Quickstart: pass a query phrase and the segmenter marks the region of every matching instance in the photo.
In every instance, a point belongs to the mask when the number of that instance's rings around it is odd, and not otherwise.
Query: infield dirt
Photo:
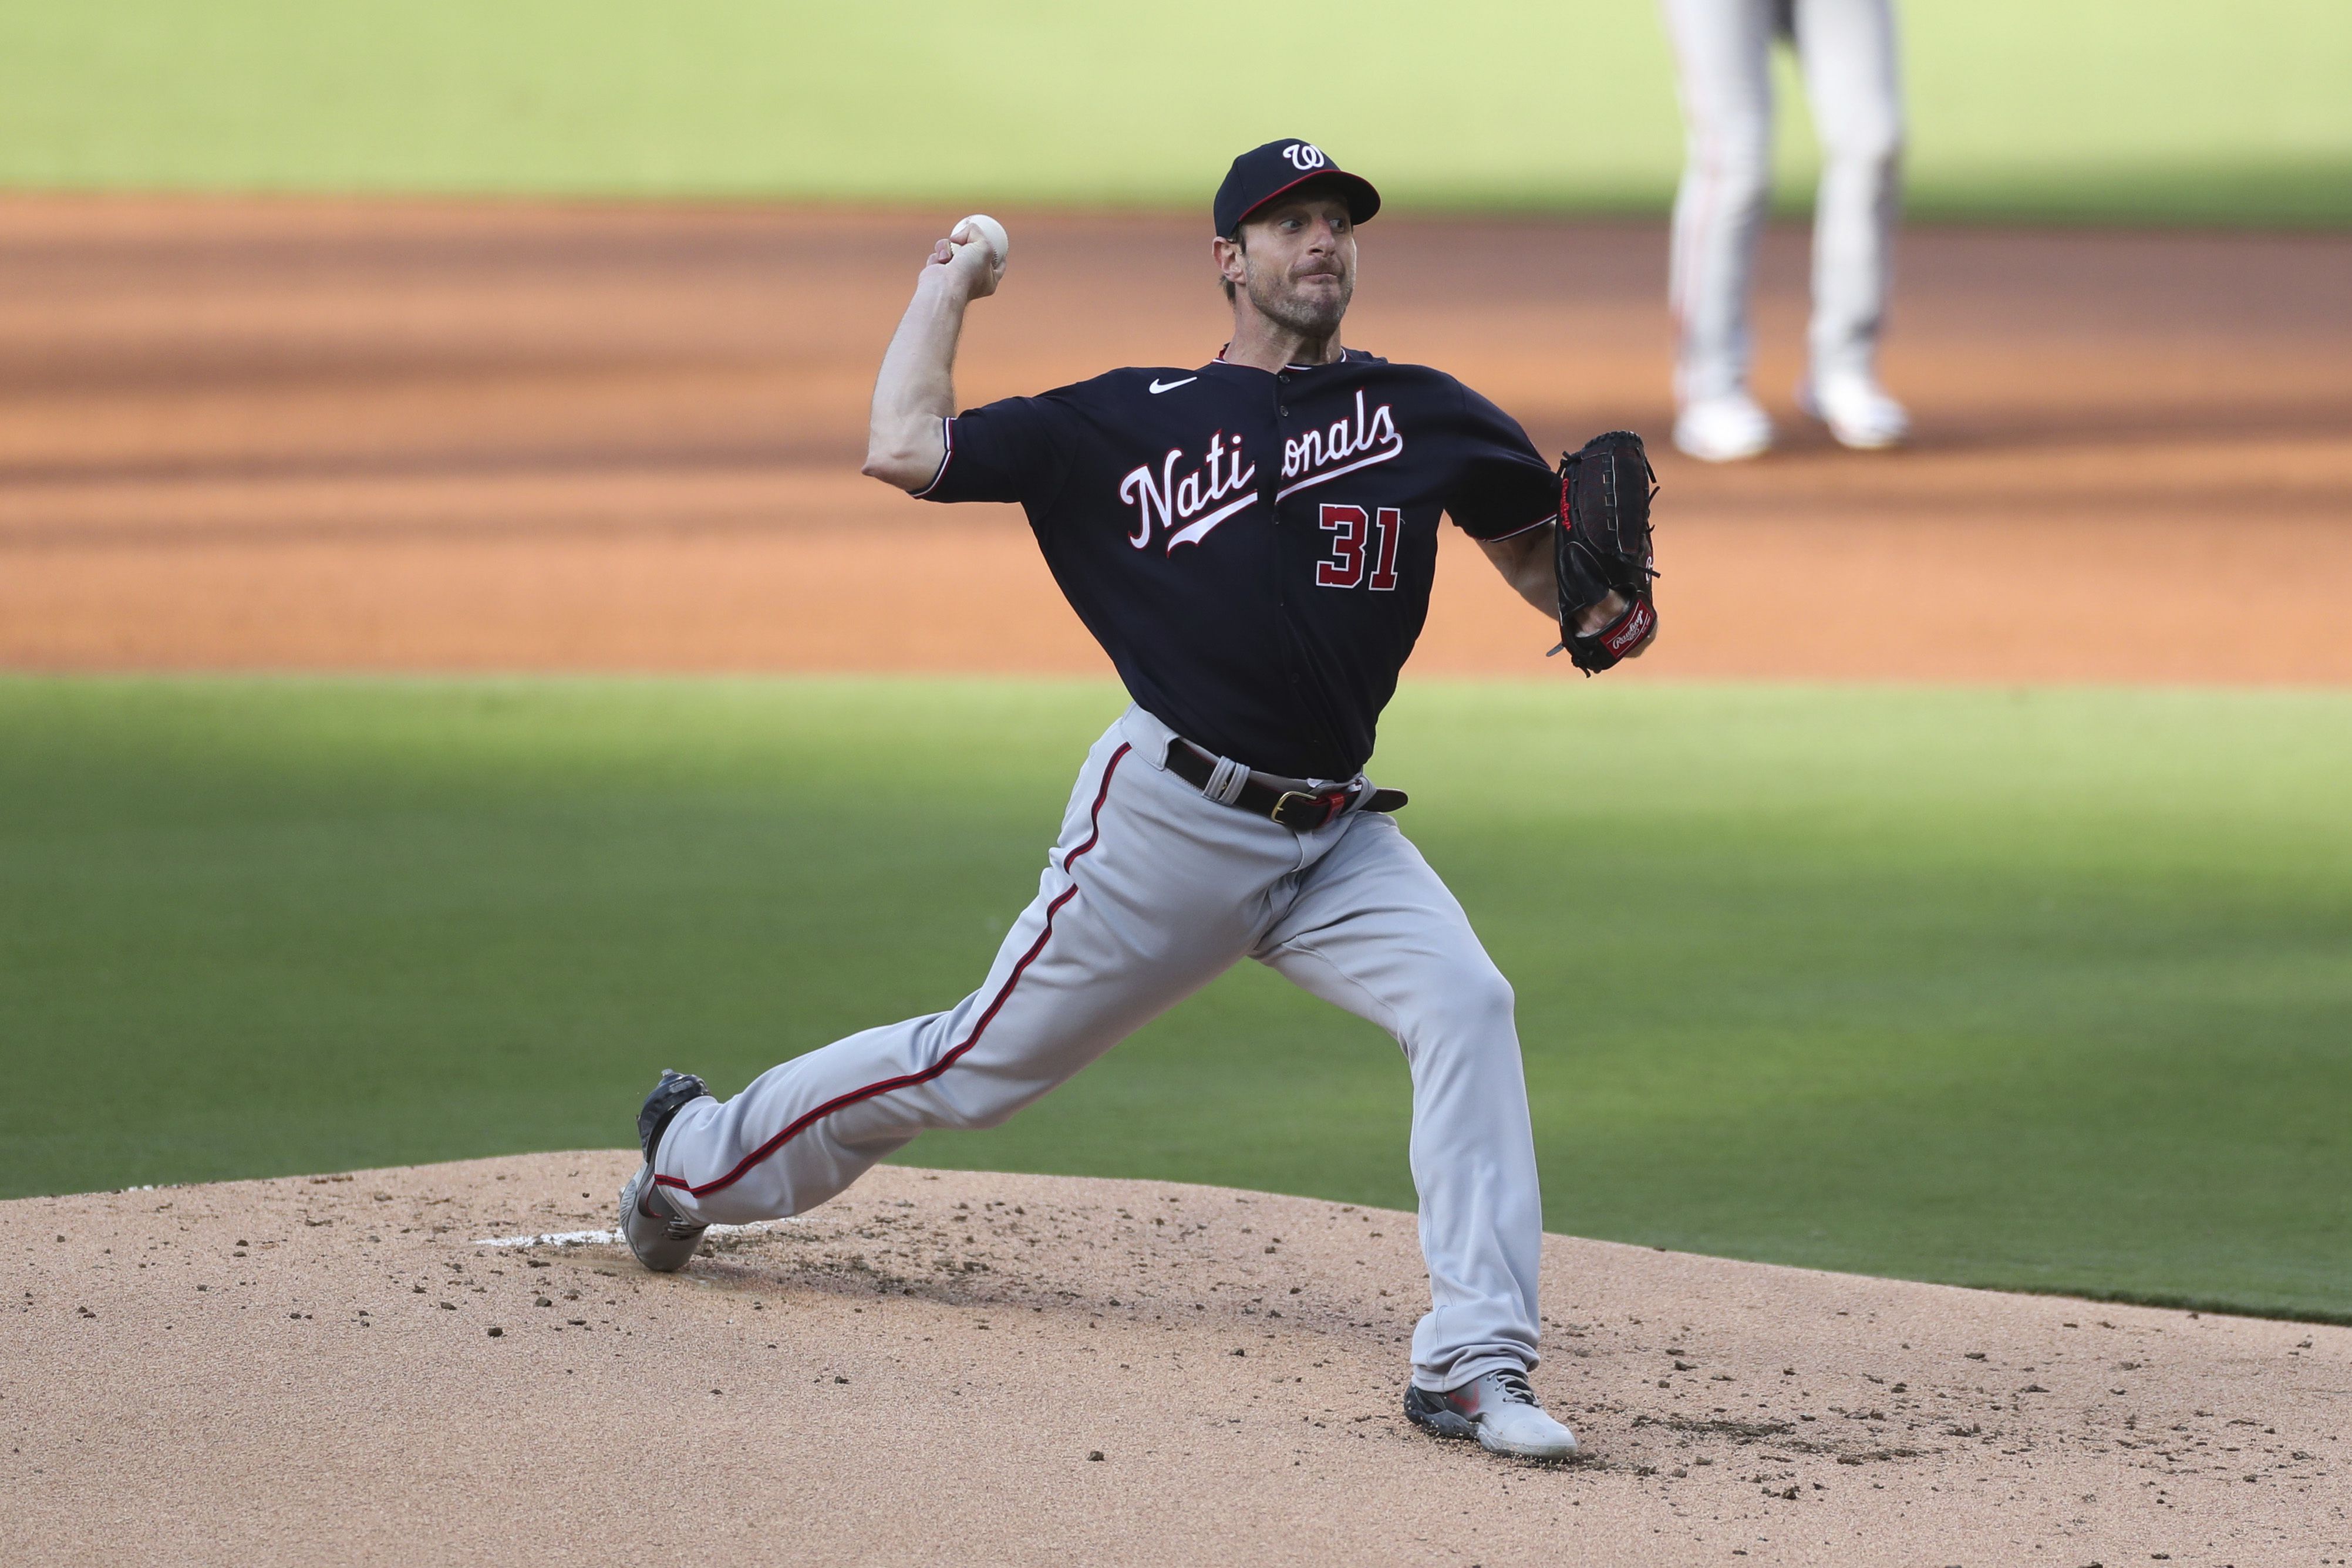
[[[1012,507],[924,507],[856,475],[870,379],[923,253],[950,213],[925,218],[707,207],[14,198],[0,202],[0,666],[39,668],[1102,671]],[[1523,418],[1546,448],[1615,424],[1648,432],[1660,456],[1663,639],[1638,675],[2332,683],[2352,679],[2352,236],[1916,230],[1906,236],[1887,373],[1918,414],[1917,444],[1901,455],[1844,454],[1789,408],[1801,326],[1804,235],[1776,229],[1762,266],[1760,392],[1784,421],[1784,447],[1764,462],[1709,470],[1669,450],[1663,230],[1657,225],[1382,219],[1369,227],[1350,342],[1450,369]],[[1017,261],[1003,293],[974,308],[959,373],[966,402],[1047,387],[1126,362],[1194,365],[1216,351],[1224,324],[1195,221],[1013,214]],[[1543,675],[1544,630],[1453,533],[1415,672]]]
[[[1533,1466],[1423,1436],[1399,1413],[1410,1328],[1427,1296],[1411,1215],[1200,1186],[881,1168],[843,1198],[796,1221],[713,1237],[680,1275],[648,1275],[612,1241],[494,1247],[485,1240],[605,1228],[629,1156],[604,1152],[0,1203],[0,1245],[21,1283],[0,1322],[12,1563],[2314,1563],[2352,1548],[2343,1415],[2352,1393],[2352,1331],[1832,1275],[1548,1237],[1546,1358],[1536,1385],[1588,1445],[1580,1463]]]

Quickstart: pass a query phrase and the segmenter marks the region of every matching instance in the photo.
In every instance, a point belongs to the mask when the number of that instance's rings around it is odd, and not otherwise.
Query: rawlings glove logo
[[[1613,655],[1622,660],[1651,634],[1656,625],[1655,612],[1647,600],[1637,600],[1615,627],[1601,634],[1601,644]]]

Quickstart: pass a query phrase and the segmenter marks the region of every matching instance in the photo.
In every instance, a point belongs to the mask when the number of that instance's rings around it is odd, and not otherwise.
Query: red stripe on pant
[[[732,1185],[814,1123],[834,1113],[879,1094],[927,1082],[941,1075],[978,1042],[1008,999],[1026,969],[1041,953],[1052,935],[1054,915],[1079,892],[1074,883],[1049,904],[1044,931],[1021,959],[964,1040],[923,1071],[886,1080],[848,1092],[802,1115],[719,1178],[698,1186],[680,1178],[656,1174],[656,1185],[688,1191],[698,1197]],[[1063,869],[1067,875],[1072,865],[1097,844],[1100,836],[1100,816],[1115,770],[1132,747],[1122,743],[1108,760],[1097,795],[1090,810],[1090,835],[1064,859]]]

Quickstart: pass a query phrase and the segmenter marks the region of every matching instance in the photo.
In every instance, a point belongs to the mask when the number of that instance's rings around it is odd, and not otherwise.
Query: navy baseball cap
[[[1232,239],[1248,215],[1277,197],[1311,182],[1328,182],[1347,201],[1351,223],[1362,224],[1380,210],[1381,199],[1375,188],[1362,177],[1343,172],[1316,144],[1293,138],[1269,141],[1235,158],[1214,199],[1213,214],[1217,235]]]

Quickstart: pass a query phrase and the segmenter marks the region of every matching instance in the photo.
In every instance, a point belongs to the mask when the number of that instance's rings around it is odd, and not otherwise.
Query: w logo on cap
[[[1344,172],[1318,144],[1286,136],[1263,142],[1235,158],[1218,189],[1212,208],[1216,235],[1234,239],[1244,220],[1265,204],[1310,182],[1324,193],[1344,197],[1351,224],[1361,224],[1380,211],[1380,195],[1367,181]]]

